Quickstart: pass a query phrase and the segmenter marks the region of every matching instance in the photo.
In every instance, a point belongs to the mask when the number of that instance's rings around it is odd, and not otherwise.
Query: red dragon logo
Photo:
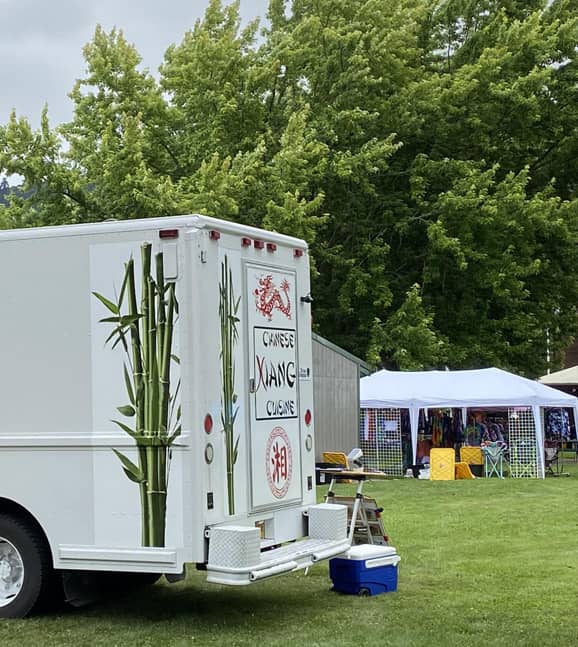
[[[279,290],[274,284],[272,275],[268,275],[261,277],[258,281],[258,288],[254,291],[256,306],[257,310],[271,322],[273,310],[277,309],[281,312],[289,319],[291,319],[291,303],[289,295],[290,286],[286,279],[283,279]],[[284,292],[286,304],[281,294],[280,290]]]

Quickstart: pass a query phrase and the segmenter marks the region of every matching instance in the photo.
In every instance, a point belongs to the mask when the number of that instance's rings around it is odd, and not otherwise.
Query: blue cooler
[[[362,595],[374,595],[397,590],[397,570],[400,559],[394,547],[375,545],[364,544],[351,547],[346,553],[330,560],[330,576],[333,583],[333,590],[347,594]]]

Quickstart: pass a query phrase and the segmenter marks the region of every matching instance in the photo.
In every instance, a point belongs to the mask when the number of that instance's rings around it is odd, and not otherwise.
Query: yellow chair
[[[464,462],[473,465],[483,465],[484,461],[481,447],[466,446],[460,448],[460,462]]]
[[[349,466],[347,456],[344,452],[323,452],[322,454],[323,462],[338,466],[341,466],[345,469],[349,469]]]
[[[484,460],[481,447],[477,446],[465,446],[460,448],[460,462],[468,464],[469,469],[472,473],[472,478],[483,477],[484,473]]]
[[[464,462],[456,462],[455,465],[455,479],[474,479],[476,478],[472,472],[468,463]]]
[[[455,480],[455,453],[454,449],[449,448],[432,448],[430,452],[430,480]]]
[[[342,467],[346,470],[349,470],[350,468],[347,456],[344,452],[322,452],[323,462],[329,464]],[[340,480],[341,483],[351,483],[351,480]]]

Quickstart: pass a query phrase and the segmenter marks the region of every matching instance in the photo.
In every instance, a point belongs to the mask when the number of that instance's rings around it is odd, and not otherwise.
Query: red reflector
[[[308,427],[311,424],[312,418],[311,410],[307,409],[304,417],[305,423]]]
[[[178,238],[179,233],[178,229],[171,229],[169,230],[160,230],[159,233],[159,237],[162,239],[171,239]]]
[[[204,423],[204,430],[207,434],[211,433],[213,426],[213,422],[212,417],[209,413],[205,416]]]
[[[212,240],[219,240],[221,236],[220,232],[215,230],[211,230],[209,233],[209,238]]]
[[[251,246],[251,239],[247,237],[242,237],[241,239],[241,243],[243,247],[247,247]]]
[[[264,241],[258,240],[254,240],[254,247],[257,249],[264,249],[265,245]]]
[[[272,243],[267,243],[267,245],[266,246],[268,251],[273,252],[277,250],[277,248],[276,244]]]
[[[295,249],[294,252],[294,256],[297,257],[302,257],[304,252],[300,249]]]

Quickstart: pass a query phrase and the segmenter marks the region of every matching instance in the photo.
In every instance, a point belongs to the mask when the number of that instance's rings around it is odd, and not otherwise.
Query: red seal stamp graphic
[[[275,427],[272,431],[267,442],[266,453],[266,470],[268,483],[273,495],[277,498],[283,498],[286,494],[290,486],[292,474],[292,453],[291,446],[288,435],[282,427]]]

